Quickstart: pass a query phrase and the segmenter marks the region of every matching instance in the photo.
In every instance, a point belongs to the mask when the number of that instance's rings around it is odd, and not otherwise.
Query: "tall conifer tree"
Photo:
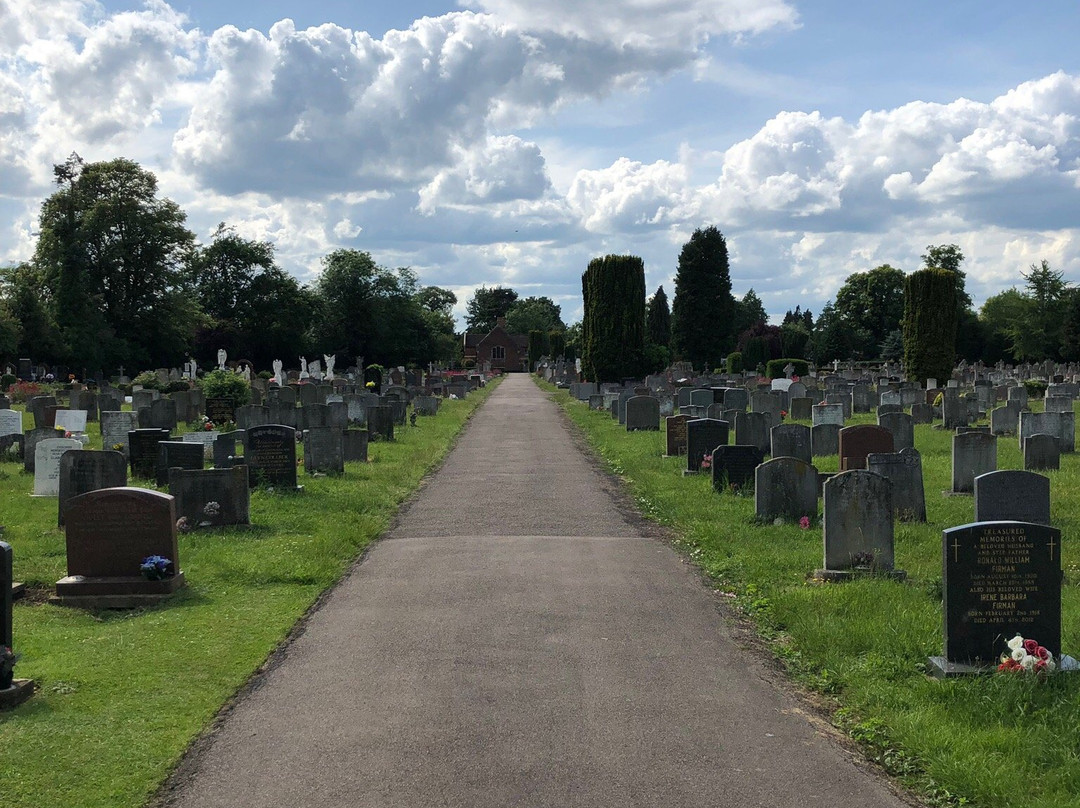
[[[714,225],[695,231],[680,252],[672,311],[672,346],[675,356],[697,365],[718,366],[723,358],[735,345],[734,316],[735,303],[731,291],[727,246],[724,237]]]
[[[582,324],[584,346],[582,359],[585,374],[595,382],[614,381],[637,376],[643,368],[645,337],[645,287],[643,262],[639,257],[627,255],[609,255],[591,261],[582,278],[584,313]]]

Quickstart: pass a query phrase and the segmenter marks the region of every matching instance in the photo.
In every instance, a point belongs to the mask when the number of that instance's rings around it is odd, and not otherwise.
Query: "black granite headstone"
[[[205,451],[202,443],[178,441],[161,441],[158,445],[158,456],[156,466],[156,481],[159,486],[167,486],[169,479],[169,469],[175,467],[187,470],[199,470],[203,469]]]
[[[764,454],[758,446],[738,445],[720,445],[712,454],[712,474],[713,486],[716,491],[730,490],[731,485],[741,489],[751,486],[755,478],[755,470],[764,460]]]
[[[728,422],[712,419],[695,419],[687,422],[687,472],[696,474],[700,469],[703,457],[710,455],[716,447],[728,444],[729,426]]]
[[[993,664],[1006,649],[1006,642],[1018,633],[1043,645],[1058,658],[1061,650],[1061,532],[1054,527],[1022,522],[981,522],[943,530],[944,608],[944,657],[949,663]]]
[[[290,427],[272,424],[254,427],[245,431],[245,454],[242,460],[249,465],[249,480],[252,487],[261,484],[295,490],[297,486],[296,430]]]
[[[135,477],[148,478],[154,478],[158,457],[158,443],[169,439],[170,434],[168,429],[141,428],[128,432],[128,451],[131,475]]]

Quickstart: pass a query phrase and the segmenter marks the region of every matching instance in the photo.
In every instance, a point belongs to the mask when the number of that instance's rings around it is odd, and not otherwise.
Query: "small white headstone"
[[[789,378],[785,378],[783,379],[773,379],[771,383],[771,390],[788,391],[791,386],[794,382]]]
[[[79,440],[60,438],[48,438],[38,442],[35,451],[35,471],[33,496],[58,496],[59,490],[59,481],[60,459],[63,453],[72,449],[82,449],[83,445]]]
[[[85,432],[88,414],[86,410],[61,410],[57,409],[55,416],[55,426],[59,429],[61,426],[66,432],[77,433]]]
[[[220,433],[218,430],[209,430],[186,433],[181,437],[184,442],[202,443],[204,448],[204,458],[210,460],[213,456],[213,449],[214,441]]]
[[[22,412],[9,409],[0,409],[0,436],[16,434],[22,434],[23,430],[22,423]]]

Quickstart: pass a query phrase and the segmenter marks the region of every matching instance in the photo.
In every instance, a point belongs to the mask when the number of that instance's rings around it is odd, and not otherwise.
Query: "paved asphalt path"
[[[203,808],[291,806],[301,808],[555,807],[826,806],[906,806],[878,778],[859,768],[790,696],[775,687],[767,664],[733,640],[731,625],[694,572],[620,501],[615,485],[577,447],[556,406],[525,375],[507,377],[470,423],[455,449],[394,525],[314,613],[276,663],[253,684],[212,734],[189,755],[160,797],[166,805]]]

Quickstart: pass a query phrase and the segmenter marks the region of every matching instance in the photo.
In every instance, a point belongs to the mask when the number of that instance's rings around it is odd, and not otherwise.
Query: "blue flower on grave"
[[[156,555],[145,558],[141,563],[140,570],[143,576],[149,580],[161,580],[171,576],[173,573],[173,563],[170,559]]]

